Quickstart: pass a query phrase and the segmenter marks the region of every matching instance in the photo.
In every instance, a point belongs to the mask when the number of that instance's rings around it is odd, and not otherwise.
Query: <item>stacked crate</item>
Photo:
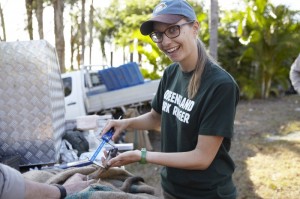
[[[144,83],[144,79],[136,62],[131,62],[117,67],[113,67],[105,69],[99,71],[100,78],[101,78],[106,87],[109,91],[123,88],[140,84]]]

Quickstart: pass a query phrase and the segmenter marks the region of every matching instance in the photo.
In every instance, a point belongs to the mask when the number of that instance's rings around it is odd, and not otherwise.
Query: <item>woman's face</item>
[[[157,44],[160,50],[164,52],[173,62],[178,62],[188,64],[191,59],[189,58],[195,57],[197,54],[197,40],[198,26],[198,22],[189,23],[184,19],[183,19],[178,22],[175,24],[171,24],[173,25],[157,22],[154,23],[154,30],[155,32],[159,32],[172,31],[172,29],[167,29],[175,25],[183,25],[181,26],[180,27],[180,35],[177,37],[172,39],[167,36],[165,35],[167,34],[162,34],[162,42],[158,43]]]

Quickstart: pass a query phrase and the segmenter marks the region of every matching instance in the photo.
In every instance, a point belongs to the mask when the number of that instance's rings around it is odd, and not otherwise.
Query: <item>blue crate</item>
[[[109,91],[119,89],[144,83],[144,79],[142,75],[136,62],[130,62],[130,63],[122,65],[118,67],[113,67],[101,70],[97,73],[99,74],[101,79]]]
[[[144,83],[144,79],[141,73],[137,63],[135,62],[130,62],[130,63],[122,65],[118,67],[123,75],[128,86],[132,86]]]
[[[122,71],[120,67],[116,67],[118,68],[114,68],[113,72],[115,77],[119,83],[120,87],[118,88],[124,88],[129,86],[131,85],[127,82],[126,77]]]
[[[122,86],[120,82],[117,77],[115,70],[116,69],[112,67],[112,68],[105,69],[98,71],[99,74],[102,80],[106,87],[109,91],[118,89],[122,88]]]

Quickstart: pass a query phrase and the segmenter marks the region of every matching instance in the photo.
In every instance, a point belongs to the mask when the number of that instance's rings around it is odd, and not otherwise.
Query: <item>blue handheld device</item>
[[[110,130],[103,135],[101,139],[102,139],[102,141],[91,158],[90,161],[93,161],[91,162],[95,161],[96,158],[99,153],[102,149],[104,145],[110,141],[114,133],[114,129],[112,127]]]
[[[56,166],[48,167],[49,166],[40,168],[43,170],[45,169],[56,168],[66,169],[72,167],[80,167],[89,165],[94,163],[95,164],[100,165],[94,161],[102,149],[104,145],[110,141],[114,133],[114,129],[112,127],[109,131],[102,136],[102,141],[92,156],[89,160],[84,160],[78,161],[62,164]],[[114,146],[113,148],[115,148]]]

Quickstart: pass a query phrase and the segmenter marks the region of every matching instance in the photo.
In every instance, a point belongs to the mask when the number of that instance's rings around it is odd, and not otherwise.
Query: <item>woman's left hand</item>
[[[121,153],[114,158],[111,159],[107,164],[111,167],[119,167],[121,166],[130,164],[135,162],[139,162],[141,158],[141,151],[137,150],[133,150],[135,151],[128,151]]]

